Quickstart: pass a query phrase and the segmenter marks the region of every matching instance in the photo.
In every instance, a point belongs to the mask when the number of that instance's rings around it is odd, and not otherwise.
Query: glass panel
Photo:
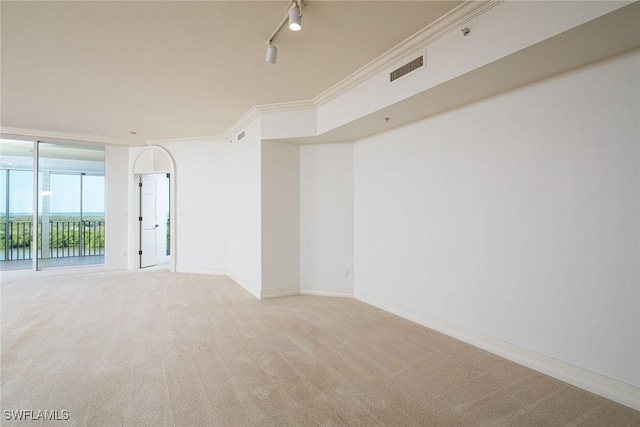
[[[2,207],[0,211],[0,270],[31,269],[33,265],[32,229],[33,225],[33,142],[0,139],[0,192],[0,203]]]
[[[85,256],[104,256],[105,234],[104,222],[105,202],[105,176],[84,175],[82,185],[82,194],[84,229],[84,233],[83,252]]]
[[[47,143],[39,143],[39,207],[38,211],[40,226],[38,243],[40,251],[39,268],[93,264],[104,263],[104,148],[81,147]]]

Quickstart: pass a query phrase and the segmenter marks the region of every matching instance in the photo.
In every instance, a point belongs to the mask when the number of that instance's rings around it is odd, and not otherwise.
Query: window
[[[105,245],[105,178],[104,149],[100,147],[88,147],[38,142],[38,178],[37,222],[33,222],[34,209],[33,186],[33,154],[34,142],[6,140],[1,140],[0,151],[2,155],[0,204],[4,203],[0,213],[2,221],[0,236],[1,253],[0,270],[26,268],[41,268],[104,263]]]

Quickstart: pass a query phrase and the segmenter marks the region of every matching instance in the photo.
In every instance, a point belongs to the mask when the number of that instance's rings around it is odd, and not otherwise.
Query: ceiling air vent
[[[242,132],[238,134],[237,139],[239,141],[243,138],[245,137],[245,131],[242,131]]]
[[[424,56],[420,56],[390,73],[390,83],[397,79],[423,66],[424,64]]]

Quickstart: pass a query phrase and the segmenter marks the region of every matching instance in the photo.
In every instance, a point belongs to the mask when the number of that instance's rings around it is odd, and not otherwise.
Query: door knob
[[[159,227],[159,224],[155,224],[155,227]]]

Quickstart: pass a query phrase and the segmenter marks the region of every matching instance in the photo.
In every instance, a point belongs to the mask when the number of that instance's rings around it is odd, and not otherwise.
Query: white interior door
[[[140,268],[148,267],[166,261],[168,258],[166,254],[167,240],[168,191],[166,174],[150,174],[140,176],[140,215],[141,219],[140,223]]]

